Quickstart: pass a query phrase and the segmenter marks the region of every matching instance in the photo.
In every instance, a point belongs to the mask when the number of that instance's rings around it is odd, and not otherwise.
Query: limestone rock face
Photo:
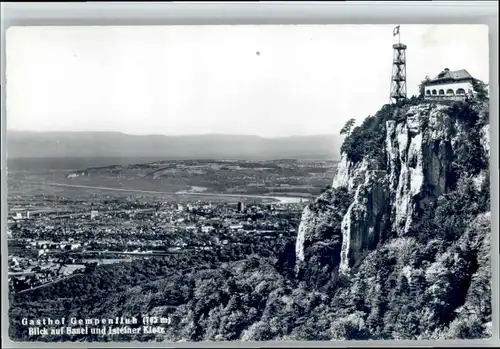
[[[296,265],[297,269],[304,267],[304,263],[323,266],[339,265],[342,245],[342,236],[341,223],[350,202],[349,193],[344,187],[337,189],[333,188],[325,192],[312,203],[307,206],[304,210],[298,232],[296,246]]]
[[[434,204],[440,196],[451,190],[456,183],[457,171],[466,172],[464,168],[470,161],[461,160],[469,151],[464,151],[464,144],[477,144],[483,157],[489,157],[489,125],[482,127],[480,140],[474,140],[469,133],[473,126],[467,118],[470,113],[482,114],[471,108],[464,110],[454,109],[448,105],[423,103],[417,105],[402,107],[394,112],[395,117],[383,121],[384,136],[375,150],[383,162],[376,161],[372,155],[358,156],[355,162],[351,152],[343,151],[331,189],[322,194],[304,210],[298,232],[296,244],[297,267],[320,263],[320,269],[324,267],[347,275],[353,265],[367,252],[374,249],[389,237],[403,237],[407,235],[415,218],[429,205]],[[489,175],[486,170],[472,171],[467,176],[472,177],[480,186]],[[319,253],[330,254],[319,257]]]
[[[343,218],[341,227],[342,235],[342,244],[340,270],[345,273],[347,273],[351,264],[359,258],[360,253],[365,250],[375,248],[378,242],[385,237],[381,235],[385,232],[388,226],[388,213],[389,195],[388,184],[385,171],[377,170],[371,170],[366,172],[365,181],[357,187],[353,201]]]

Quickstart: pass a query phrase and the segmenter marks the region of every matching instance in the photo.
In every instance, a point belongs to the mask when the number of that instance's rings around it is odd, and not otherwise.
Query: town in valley
[[[190,254],[223,249],[240,249],[251,254],[260,244],[281,243],[294,239],[302,211],[309,199],[322,191],[330,183],[336,162],[323,160],[231,161],[169,161],[138,165],[104,166],[88,169],[44,169],[30,170],[14,168],[9,174],[9,215],[8,219],[9,271],[9,284],[12,292],[21,292],[42,287],[85,273],[90,273],[99,265],[131,262],[137,259],[146,259],[175,254]],[[170,183],[161,182],[166,172]],[[225,177],[226,181],[220,181],[219,176]]]

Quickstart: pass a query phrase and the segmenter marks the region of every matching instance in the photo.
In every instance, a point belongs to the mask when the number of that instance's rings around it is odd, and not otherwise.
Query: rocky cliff
[[[398,107],[386,105],[374,116],[368,118],[347,137],[342,148],[342,158],[331,187],[327,190],[304,210],[296,241],[297,272],[310,274],[314,272],[321,283],[339,274],[348,275],[354,265],[362,259],[364,255],[386,241],[397,237],[414,236],[425,212],[435,209],[438,202],[443,196],[456,190],[459,183],[472,180],[479,194],[489,191],[489,126],[487,105],[479,102],[439,104],[414,101]]]

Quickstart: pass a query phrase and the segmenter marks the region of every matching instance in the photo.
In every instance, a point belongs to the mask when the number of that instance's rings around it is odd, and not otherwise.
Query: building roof
[[[435,77],[434,78],[429,80],[428,84],[432,85],[450,82],[454,82],[463,81],[473,80],[472,76],[468,71],[464,69],[454,71],[450,71],[447,67],[444,70]]]

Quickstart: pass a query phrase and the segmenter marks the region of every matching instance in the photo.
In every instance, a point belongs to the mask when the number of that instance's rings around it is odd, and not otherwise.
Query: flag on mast
[[[395,27],[393,31],[393,36],[395,36],[399,34],[400,25],[399,27],[399,25]]]

